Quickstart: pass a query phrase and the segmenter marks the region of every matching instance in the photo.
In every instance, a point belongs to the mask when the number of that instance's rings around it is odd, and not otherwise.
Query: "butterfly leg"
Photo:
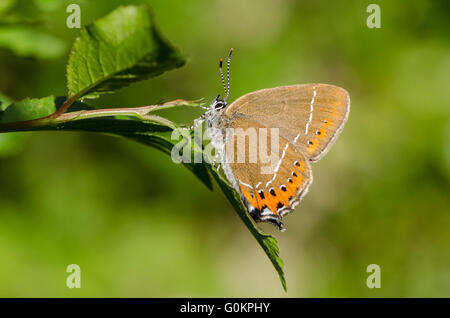
[[[217,171],[219,172],[219,171],[222,167],[222,155],[223,155],[222,151],[218,150],[217,151],[217,152],[213,158],[212,164]]]
[[[220,155],[220,154],[218,151],[213,158],[212,164],[215,168],[216,166],[216,164],[219,159]],[[219,163],[220,165],[220,160]]]
[[[187,129],[192,130],[197,127],[201,125],[205,120],[203,116],[203,115],[199,118],[194,120],[194,124]]]

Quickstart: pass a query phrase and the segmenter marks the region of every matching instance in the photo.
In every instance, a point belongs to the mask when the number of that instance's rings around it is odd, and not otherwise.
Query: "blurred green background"
[[[393,297],[450,296],[450,8],[449,1],[375,1],[381,8],[381,29],[368,29],[366,7],[374,1],[328,1],[226,0],[204,1],[86,1],[28,0],[16,2],[17,9],[34,31],[46,34],[43,40],[36,36],[15,37],[14,49],[0,49],[0,93],[12,99],[66,94],[65,67],[71,44],[79,31],[66,28],[66,5],[77,2],[81,7],[82,25],[102,16],[121,4],[151,3],[161,32],[187,57],[187,64],[182,68],[121,90],[113,96],[106,96],[92,103],[98,107],[140,106],[178,98],[210,100],[223,91],[218,75],[218,58],[226,56],[232,46],[235,50],[232,65],[231,100],[253,90],[282,85],[317,82],[340,85],[349,91],[352,102],[349,120],[340,138],[326,157],[313,166],[314,180],[309,193],[293,214],[286,217],[287,232],[281,233],[269,225],[260,226],[277,237],[285,264],[288,292],[282,290],[277,274],[261,249],[218,189],[211,193],[186,169],[171,162],[168,156],[131,141],[97,134],[56,132],[0,134],[0,296],[115,297],[287,297]],[[67,289],[66,284],[66,266],[73,263],[80,264],[82,273],[82,289]],[[381,289],[369,289],[366,285],[368,264],[381,265]],[[200,113],[187,109],[170,114],[180,122],[190,123]],[[15,0],[0,0],[0,10],[8,11]],[[0,23],[16,18],[11,13],[0,18]],[[39,39],[38,48],[26,49]]]

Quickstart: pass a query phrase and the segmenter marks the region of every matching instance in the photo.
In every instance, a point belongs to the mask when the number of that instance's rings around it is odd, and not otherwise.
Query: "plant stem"
[[[199,101],[188,101],[179,99],[159,105],[153,105],[131,108],[118,108],[91,110],[84,110],[65,113],[66,110],[75,102],[75,98],[69,98],[57,111],[45,117],[31,120],[16,122],[0,124],[0,133],[5,132],[30,131],[55,125],[70,121],[94,118],[116,116],[125,116],[134,117],[140,120],[149,120],[162,123],[163,124],[170,127],[175,128],[175,124],[165,118],[155,115],[149,115],[152,111],[165,109],[176,106],[188,106],[197,107],[200,105]]]
[[[134,117],[140,120],[150,120],[160,122],[172,128],[175,128],[175,126],[172,122],[165,118],[159,116],[153,115],[148,115],[148,113],[152,111],[156,106],[152,105],[148,106],[133,108],[117,108],[109,109],[89,110],[91,111],[85,110],[63,114],[54,120],[51,124],[58,124],[70,121],[103,117],[118,116],[125,116]]]
[[[0,132],[11,132],[24,131],[31,130],[37,127],[44,126],[50,124],[54,119],[59,117],[62,114],[77,100],[75,96],[66,100],[62,106],[53,113],[47,116],[40,118],[30,120],[0,124]]]

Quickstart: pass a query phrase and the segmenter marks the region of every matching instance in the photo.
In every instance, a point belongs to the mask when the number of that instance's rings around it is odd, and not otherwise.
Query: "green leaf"
[[[27,98],[16,103],[11,104],[5,108],[4,112],[0,112],[0,123],[10,123],[22,121],[26,121],[35,119],[45,117],[55,112],[58,108],[62,106],[66,99],[66,97],[59,97],[50,96],[39,99],[33,99]],[[74,102],[69,109],[70,111],[87,110],[93,109],[92,107],[80,102]],[[3,102],[0,106],[0,111],[2,108]],[[2,101],[2,97],[0,95],[0,102]]]
[[[52,95],[41,99],[31,99],[27,98],[19,102],[15,103],[11,105],[5,110],[0,118],[0,123],[8,123],[12,122],[28,120],[44,117],[52,113],[56,110],[55,99]]]
[[[0,47],[8,49],[15,55],[23,57],[34,57],[42,59],[51,59],[60,57],[65,51],[65,46],[64,42],[48,34],[42,32],[31,27],[13,25],[0,26]]]
[[[160,34],[156,29],[151,12],[147,6],[126,6],[118,8],[108,15],[83,28],[75,42],[67,67],[67,80],[69,92],[69,96],[95,98],[104,93],[111,93],[115,90],[134,82],[150,78],[172,69],[183,65],[184,61],[176,49],[171,46]]]
[[[161,105],[156,105],[137,108],[122,108],[93,110],[93,108],[81,102],[75,102],[69,109],[71,112],[66,113],[56,119],[43,121],[42,124],[34,125],[24,129],[20,129],[20,131],[29,130],[48,130],[85,131],[109,134],[125,137],[150,146],[170,155],[173,147],[180,141],[171,139],[173,129],[177,127],[174,123],[164,118],[152,114],[152,112],[172,107],[183,106],[199,106],[194,102],[190,102],[178,100]],[[65,97],[56,97],[53,102],[51,96],[40,100],[25,100],[11,106],[7,111],[21,114],[21,120],[26,120],[37,118],[35,114],[30,111],[32,108],[47,109],[38,115],[46,116],[53,113],[55,109],[60,108],[66,99]],[[182,163],[187,168],[195,175],[210,189],[212,189],[212,182],[206,166],[201,164],[192,163]],[[48,108],[40,106],[42,104],[49,106]],[[3,121],[0,112],[0,122]]]
[[[287,290],[286,282],[283,270],[283,262],[279,255],[279,251],[276,239],[270,235],[266,234],[256,227],[243,204],[239,194],[225,178],[209,165],[209,169],[212,174],[227,198],[241,219],[255,238],[269,258],[278,273],[282,285],[284,290]]]

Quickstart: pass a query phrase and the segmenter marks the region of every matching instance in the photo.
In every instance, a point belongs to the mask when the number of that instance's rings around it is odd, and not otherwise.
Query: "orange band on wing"
[[[272,188],[268,191],[259,190],[254,192],[241,185],[240,188],[243,194],[251,206],[261,211],[267,208],[275,214],[278,215],[278,211],[284,207],[289,206],[291,200],[295,197],[300,186],[304,178],[302,175],[306,168],[305,164],[298,164],[293,165],[293,169],[291,174],[284,184],[281,185],[279,189]]]
[[[242,192],[249,203],[254,207],[259,209],[258,201],[255,194],[246,190],[244,186],[243,188],[242,184],[240,187]]]

